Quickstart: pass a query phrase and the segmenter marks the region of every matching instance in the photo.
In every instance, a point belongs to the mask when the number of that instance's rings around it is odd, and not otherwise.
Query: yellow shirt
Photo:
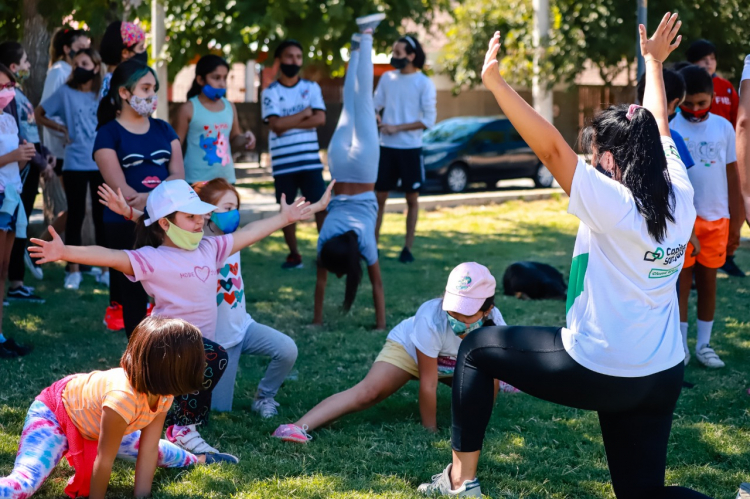
[[[155,411],[150,410],[147,394],[135,392],[122,368],[105,371],[94,371],[90,373],[77,375],[69,381],[64,390],[62,400],[69,417],[85,439],[98,440],[100,431],[102,413],[103,407],[108,407],[121,416],[128,424],[125,434],[129,434],[146,427],[161,413],[169,410],[173,400],[173,396],[161,396]]]

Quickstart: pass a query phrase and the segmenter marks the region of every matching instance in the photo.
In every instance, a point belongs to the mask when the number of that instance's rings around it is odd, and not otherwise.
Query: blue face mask
[[[451,328],[456,335],[461,335],[466,334],[475,330],[482,327],[484,321],[484,317],[480,318],[479,320],[474,323],[468,325],[456,319],[446,312],[449,324]]]
[[[240,222],[240,216],[238,208],[227,212],[223,212],[219,213],[215,212],[212,213],[210,219],[220,230],[226,234],[232,233],[236,231]]]
[[[212,100],[217,100],[224,97],[226,94],[226,88],[216,88],[207,84],[203,86],[202,91],[206,97]]]

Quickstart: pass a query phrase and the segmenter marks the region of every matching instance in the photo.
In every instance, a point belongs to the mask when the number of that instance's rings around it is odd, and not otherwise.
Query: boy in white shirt
[[[695,191],[694,200],[697,216],[694,231],[700,247],[696,249],[691,242],[686,252],[685,263],[680,276],[680,324],[686,356],[685,363],[689,362],[690,353],[687,346],[688,314],[688,300],[694,273],[698,296],[698,335],[695,353],[699,361],[707,367],[720,368],[725,365],[710,345],[716,302],[717,269],[722,267],[726,260],[728,242],[731,234],[737,234],[743,222],[740,208],[741,198],[736,158],[734,129],[728,120],[709,112],[713,98],[713,84],[711,76],[705,69],[691,64],[680,71],[686,82],[687,94],[680,113],[671,123],[671,127],[682,135],[695,162],[695,166],[687,171]]]

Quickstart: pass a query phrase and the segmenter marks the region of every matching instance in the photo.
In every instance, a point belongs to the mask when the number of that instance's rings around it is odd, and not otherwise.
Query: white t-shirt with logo
[[[215,341],[227,349],[235,346],[242,341],[248,328],[254,321],[246,309],[246,300],[243,280],[241,271],[240,252],[237,252],[226,258],[222,266],[217,269],[217,275],[218,281],[216,299],[217,307],[217,321]]]
[[[272,169],[273,176],[307,170],[323,169],[320,157],[317,130],[313,129],[291,129],[278,136],[272,129],[269,133],[269,151],[271,155]],[[278,80],[262,91],[261,97],[262,117],[266,124],[272,116],[285,117],[297,114],[308,108],[325,111],[326,109],[321,90],[318,84],[301,78],[296,85],[289,87],[282,85]]]
[[[704,122],[694,123],[687,120],[679,113],[670,124],[683,138],[696,164],[687,171],[695,192],[694,203],[698,216],[707,221],[713,221],[730,217],[726,165],[736,161],[735,130],[729,121],[720,116],[710,113],[708,117]]]
[[[437,298],[426,302],[419,308],[415,316],[406,319],[396,326],[389,334],[387,339],[402,345],[408,354],[417,362],[417,348],[426,356],[438,359],[438,366],[439,372],[446,374],[448,370],[452,371],[462,339],[455,334],[449,324],[446,313],[442,308],[442,298]],[[498,326],[507,325],[497,307],[493,307],[489,317]]]
[[[665,240],[659,244],[648,234],[646,222],[637,209],[632,193],[621,184],[604,176],[580,159],[573,179],[568,212],[581,220],[574,249],[567,301],[567,325],[562,334],[564,347],[571,357],[584,367],[601,374],[622,377],[638,377],[651,375],[673,367],[685,358],[679,326],[679,309],[675,284],[684,262],[685,251],[695,220],[692,185],[672,139],[661,136],[675,197],[674,216],[676,223],[669,223]]]

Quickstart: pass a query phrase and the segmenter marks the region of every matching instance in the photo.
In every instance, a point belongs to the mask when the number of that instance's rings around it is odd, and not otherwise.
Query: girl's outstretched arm
[[[270,218],[257,221],[251,223],[234,233],[233,237],[234,243],[230,255],[251,245],[273,233],[289,225],[305,219],[327,208],[331,195],[331,191],[336,181],[332,181],[319,201],[312,205],[303,198],[299,198],[295,200],[290,204],[286,203],[285,195],[283,193],[280,201],[281,207],[280,213]]]
[[[500,33],[497,31],[489,43],[489,47],[482,72],[482,79],[485,86],[492,92],[506,117],[510,120],[516,130],[553,175],[565,192],[569,194],[578,159],[577,155],[554,126],[540,115],[521,97],[510,87],[500,74],[497,56],[500,46]]]
[[[142,429],[139,441],[138,454],[135,469],[134,494],[135,498],[144,498],[150,496],[154,474],[158,463],[159,449],[159,442],[167,413],[163,412],[158,415],[149,425]]]
[[[123,439],[125,431],[127,427],[127,422],[116,412],[110,408],[105,406],[102,411],[102,415],[100,425],[100,433],[98,443],[97,452],[90,484],[89,499],[104,499],[110,478],[113,464]]]
[[[34,238],[29,241],[35,245],[28,248],[31,257],[36,258],[38,263],[42,264],[61,260],[73,263],[86,264],[93,266],[109,267],[131,276],[134,275],[130,259],[124,251],[108,249],[98,246],[69,246],[65,245],[53,227],[49,225],[49,232],[53,239],[49,242]]]
[[[373,300],[376,316],[376,321],[375,330],[386,330],[386,320],[384,294],[382,279],[379,262],[376,263],[368,267],[368,274],[372,285],[373,293]]]
[[[643,104],[655,117],[661,136],[671,137],[668,117],[666,96],[663,78],[663,63],[672,51],[678,47],[681,41],[681,36],[677,36],[681,23],[677,18],[677,14],[666,13],[652,37],[647,39],[646,27],[639,25],[640,45],[641,51],[646,63],[646,80]]]

